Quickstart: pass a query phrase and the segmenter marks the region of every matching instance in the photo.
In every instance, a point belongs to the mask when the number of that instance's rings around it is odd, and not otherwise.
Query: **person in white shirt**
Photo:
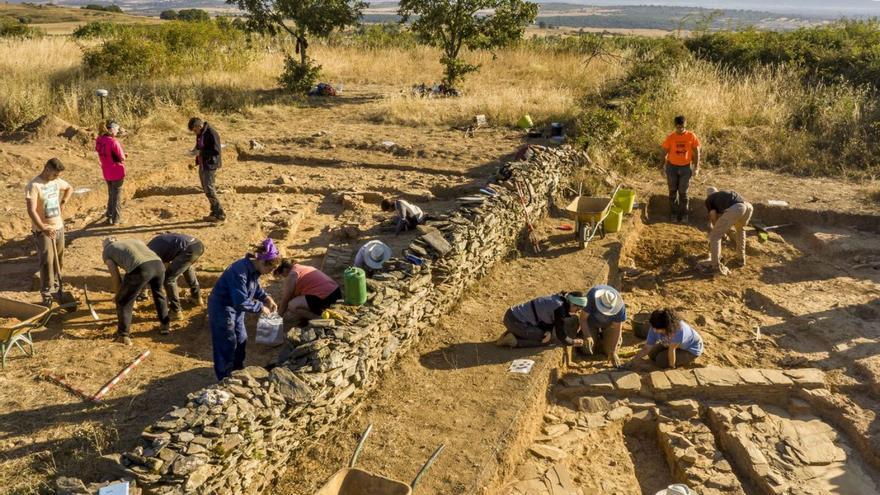
[[[382,210],[388,212],[395,211],[397,219],[395,233],[398,234],[402,231],[412,229],[426,220],[426,216],[422,209],[406,200],[400,199],[387,198],[382,201],[381,206]]]
[[[53,301],[52,294],[58,293],[64,250],[64,234],[63,209],[73,192],[71,186],[59,176],[66,168],[58,158],[49,159],[40,174],[32,179],[25,188],[27,211],[32,223],[32,232],[36,250],[39,258],[42,304],[50,307]]]

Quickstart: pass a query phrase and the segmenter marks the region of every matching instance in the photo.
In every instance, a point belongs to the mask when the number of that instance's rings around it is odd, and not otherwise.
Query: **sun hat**
[[[654,495],[693,495],[693,492],[686,485],[682,484],[673,484],[664,489],[659,491]]]
[[[617,315],[624,308],[624,303],[619,293],[614,289],[610,287],[597,289],[595,293],[595,299],[596,307],[600,313],[609,316]]]
[[[392,249],[383,242],[376,240],[366,242],[362,248],[364,254],[363,259],[365,264],[370,268],[376,270],[381,269],[384,263],[390,259],[392,255]]]
[[[280,252],[275,245],[273,240],[270,237],[261,242],[262,251],[256,255],[256,259],[264,261],[272,261],[280,257]]]

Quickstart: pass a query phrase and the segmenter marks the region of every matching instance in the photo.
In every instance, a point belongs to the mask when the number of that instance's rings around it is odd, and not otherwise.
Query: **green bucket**
[[[366,273],[360,268],[354,267],[350,267],[345,270],[343,278],[343,283],[344,301],[346,305],[363,305],[366,301],[367,297],[366,282]]]
[[[609,213],[606,217],[604,221],[604,228],[606,233],[615,233],[621,230],[623,219],[624,214],[622,210],[615,206],[611,208]]]
[[[619,189],[616,193],[613,199],[614,206],[626,213],[631,213],[633,209],[635,196],[635,191],[630,189]]]

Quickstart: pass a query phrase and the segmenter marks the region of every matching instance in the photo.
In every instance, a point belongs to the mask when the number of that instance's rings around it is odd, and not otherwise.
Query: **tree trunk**
[[[307,63],[307,50],[308,44],[304,36],[300,36],[297,38],[297,42],[300,52],[301,64],[304,65]]]

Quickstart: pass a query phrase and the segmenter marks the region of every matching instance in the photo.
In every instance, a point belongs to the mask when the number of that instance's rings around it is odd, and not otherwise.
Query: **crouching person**
[[[622,334],[622,325],[626,320],[626,309],[622,297],[616,289],[607,285],[597,285],[589,290],[586,297],[587,301],[585,309],[580,316],[580,326],[585,336],[583,350],[586,355],[594,355],[595,349],[600,348],[611,362],[612,366],[617,367],[621,365],[618,355]]]
[[[316,268],[300,264],[285,258],[275,272],[276,276],[284,277],[283,292],[280,307],[283,316],[291,318],[298,324],[313,319],[319,318],[323,311],[342,298],[341,288],[332,278]]]
[[[395,233],[398,234],[402,231],[414,229],[418,225],[424,223],[427,217],[421,208],[405,200],[401,199],[386,198],[381,201],[381,210],[388,212],[394,211],[396,219]]]
[[[200,306],[202,302],[200,287],[193,264],[201,257],[205,249],[203,243],[198,239],[190,235],[173,233],[165,233],[155,237],[146,245],[168,265],[165,274],[165,280],[164,285],[170,309],[169,317],[173,320],[181,320],[182,317],[178,286],[178,279],[182,274],[190,289],[190,299],[194,305]]]
[[[583,345],[583,340],[578,338],[579,323],[574,315],[583,310],[588,301],[582,292],[574,291],[540,297],[509,308],[505,314],[503,320],[506,331],[497,341],[497,345],[505,347],[534,347],[551,345],[557,343],[576,346]]]
[[[650,327],[646,342],[642,348],[626,366],[630,367],[647,355],[652,362],[661,369],[672,368],[689,365],[703,354],[703,341],[699,334],[679,317],[675,311],[668,308],[652,311],[649,321]]]

